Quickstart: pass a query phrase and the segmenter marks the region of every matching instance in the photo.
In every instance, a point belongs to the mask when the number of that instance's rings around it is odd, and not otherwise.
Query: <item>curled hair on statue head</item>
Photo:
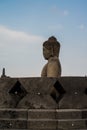
[[[48,38],[48,41],[52,42],[55,41],[57,42],[57,39],[53,36],[52,36]]]

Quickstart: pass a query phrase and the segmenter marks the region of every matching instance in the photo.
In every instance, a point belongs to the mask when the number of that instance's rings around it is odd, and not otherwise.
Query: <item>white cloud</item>
[[[83,24],[82,24],[78,26],[79,29],[84,30],[85,29],[85,25]]]
[[[10,29],[7,28],[3,26],[0,26],[0,41],[2,38],[3,42],[5,39],[10,41],[13,40],[17,40],[24,41],[30,43],[35,43],[41,41],[43,38],[40,36],[39,36],[28,34],[24,32],[17,31]]]
[[[24,52],[25,50],[24,49],[30,46],[31,48],[34,47],[34,46],[39,44],[43,42],[42,41],[45,39],[43,37],[29,34],[25,32],[17,31],[4,27],[5,26],[0,26],[0,51],[5,50],[13,50],[13,52],[15,48],[16,51],[20,51],[19,52],[23,50]]]
[[[0,67],[2,68],[3,66],[6,67],[11,76],[14,75],[21,75],[19,76],[26,75],[32,75],[33,72],[33,76],[36,72],[37,74],[40,67],[39,65],[41,64],[40,61],[40,59],[42,55],[41,53],[42,49],[42,44],[45,39],[41,36],[29,34],[28,33],[15,30],[10,29],[1,25],[0,26]],[[39,64],[36,70],[36,65],[38,62]]]

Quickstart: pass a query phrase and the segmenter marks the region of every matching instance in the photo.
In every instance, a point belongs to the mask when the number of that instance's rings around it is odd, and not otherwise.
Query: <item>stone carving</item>
[[[6,77],[5,72],[5,68],[3,68],[1,78],[2,78]]]
[[[41,77],[56,77],[57,78],[61,76],[61,65],[59,59],[60,45],[60,44],[54,36],[51,37],[46,41],[43,43],[43,55],[46,60],[48,60],[47,64],[43,67],[41,74]]]

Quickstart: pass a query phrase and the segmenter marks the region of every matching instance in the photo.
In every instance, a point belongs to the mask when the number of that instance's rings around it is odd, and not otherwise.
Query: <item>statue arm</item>
[[[47,63],[43,68],[41,73],[41,77],[47,77]]]

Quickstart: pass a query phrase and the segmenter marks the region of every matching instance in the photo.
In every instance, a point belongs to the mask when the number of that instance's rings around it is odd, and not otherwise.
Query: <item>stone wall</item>
[[[5,78],[0,78],[0,130],[27,130],[78,130],[86,130],[87,128],[87,78],[85,77],[71,77],[51,78],[9,78],[3,77]],[[54,95],[52,94],[52,90],[56,90],[55,91]]]

